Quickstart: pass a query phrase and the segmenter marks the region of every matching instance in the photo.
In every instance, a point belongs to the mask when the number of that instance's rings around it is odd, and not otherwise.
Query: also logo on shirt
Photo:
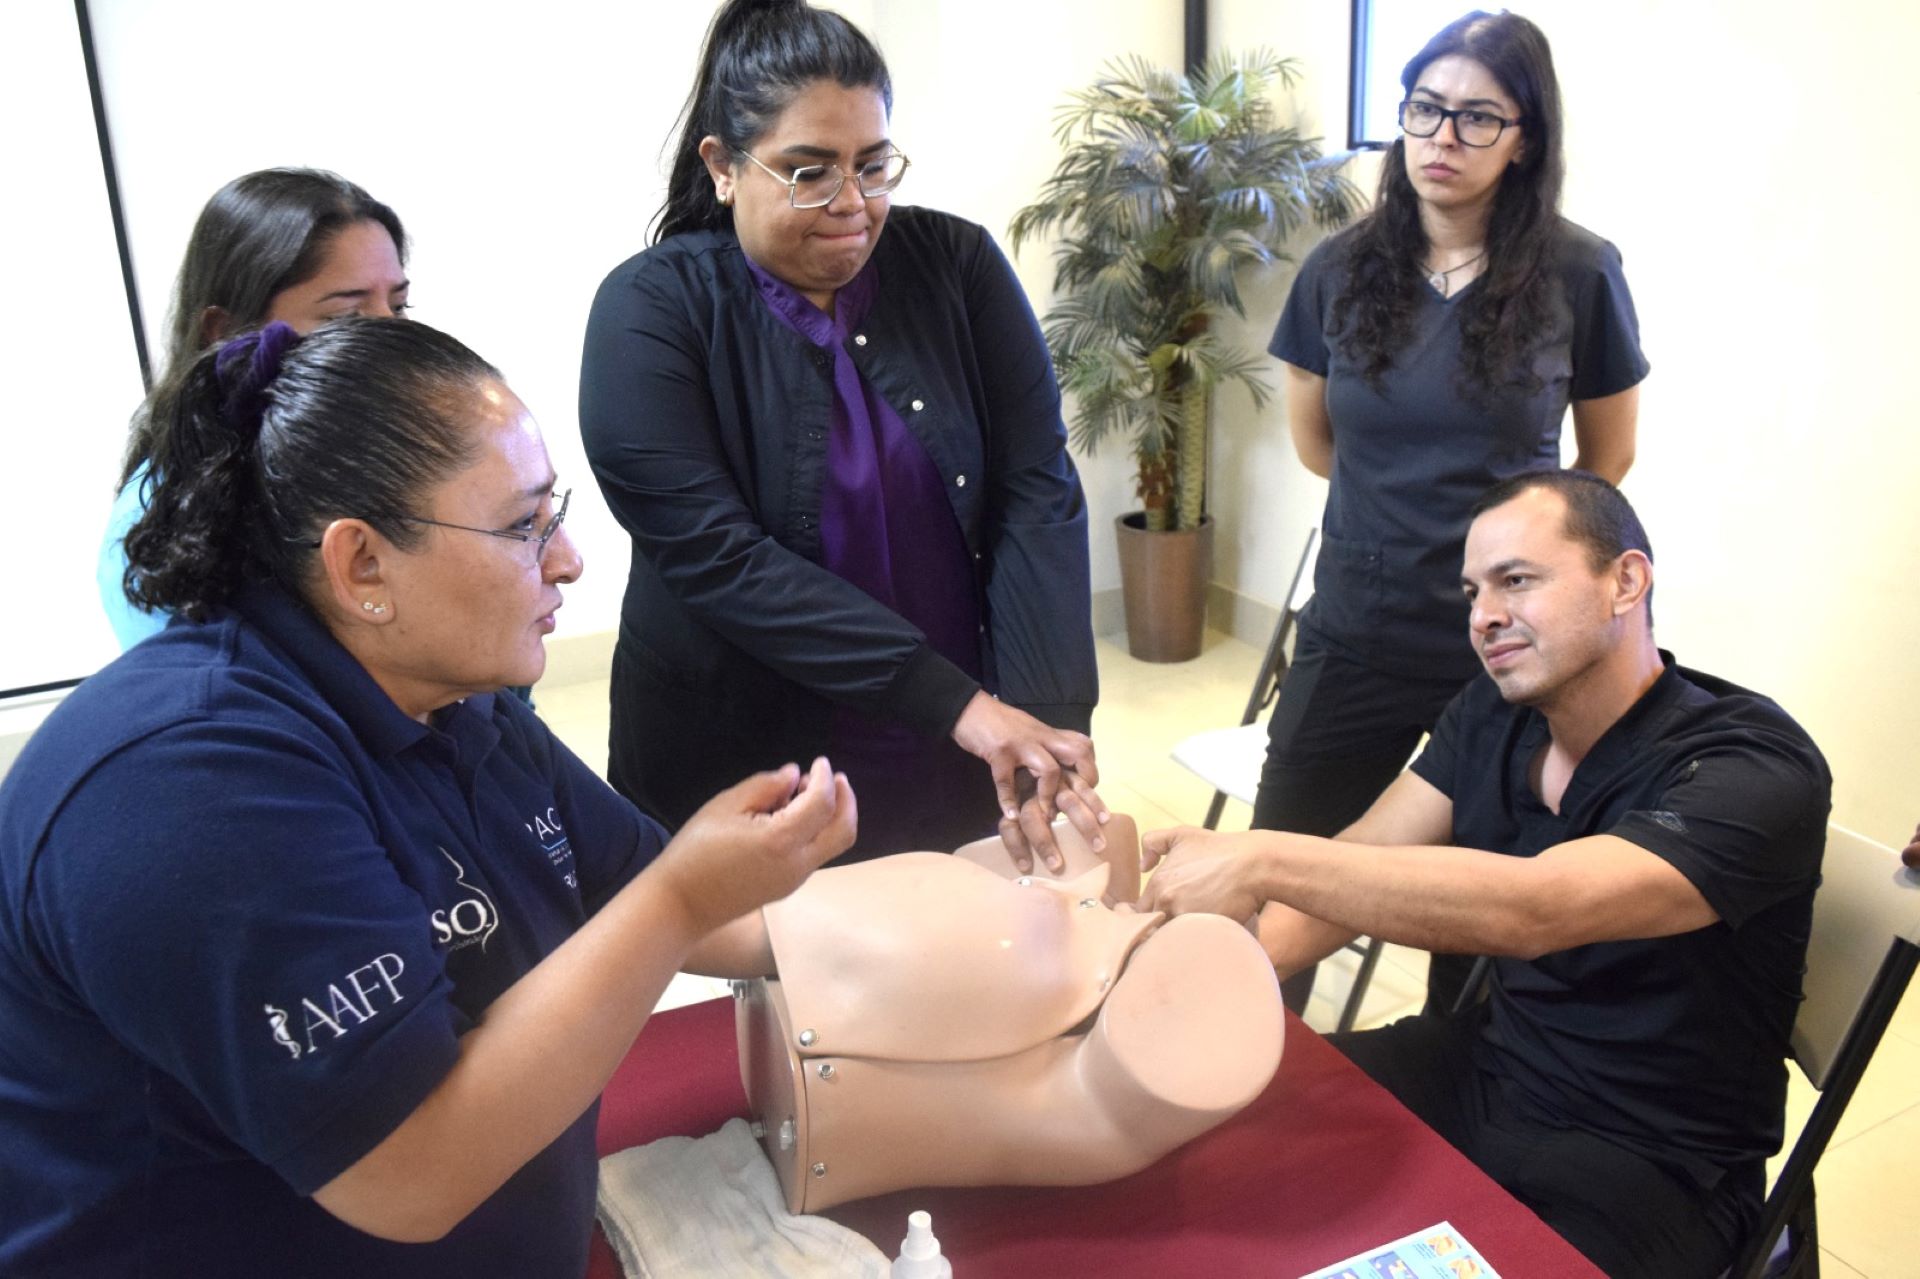
[[[464,867],[443,846],[440,850],[454,868],[456,884],[469,894],[448,908],[434,910],[429,917],[436,944],[447,947],[449,953],[476,944],[483,950],[499,923],[498,910],[488,894],[477,886],[468,884]]]
[[[273,1041],[295,1060],[313,1053],[404,1000],[396,984],[406,965],[399,955],[389,952],[347,972],[342,978],[329,984],[322,999],[302,998],[292,1013],[269,1002],[263,1006]],[[301,1023],[296,1031],[293,1024],[296,1019]]]

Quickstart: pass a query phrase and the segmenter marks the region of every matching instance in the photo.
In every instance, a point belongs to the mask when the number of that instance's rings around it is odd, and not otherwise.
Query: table
[[[1272,1084],[1245,1112],[1132,1177],[1091,1187],[918,1189],[847,1204],[826,1213],[895,1255],[911,1209],[930,1209],[944,1252],[967,1279],[1095,1274],[1107,1279],[1135,1276],[1298,1276],[1447,1219],[1508,1279],[1600,1277],[1600,1271],[1291,1013],[1283,1061]],[[701,1136],[748,1112],[739,1077],[731,1001],[721,999],[654,1015],[603,1094],[597,1139],[602,1156],[667,1135]],[[620,1279],[615,1255],[596,1231],[587,1279]]]

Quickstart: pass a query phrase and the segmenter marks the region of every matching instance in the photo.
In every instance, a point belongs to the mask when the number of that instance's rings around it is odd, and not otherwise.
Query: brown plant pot
[[[1144,514],[1136,512],[1116,518],[1116,525],[1129,651],[1135,659],[1152,662],[1177,662],[1191,660],[1200,654],[1204,629],[1207,585],[1211,575],[1212,520],[1205,516],[1197,530],[1150,532],[1144,526]]]

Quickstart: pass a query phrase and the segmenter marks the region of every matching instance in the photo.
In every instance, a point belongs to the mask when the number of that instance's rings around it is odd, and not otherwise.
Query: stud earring
[[[378,615],[384,614],[388,608],[383,604],[377,604],[371,601],[362,601],[361,606],[364,610],[373,614]]]

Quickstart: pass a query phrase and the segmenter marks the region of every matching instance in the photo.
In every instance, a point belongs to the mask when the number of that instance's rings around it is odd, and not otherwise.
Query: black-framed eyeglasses
[[[782,177],[780,173],[744,150],[739,150],[739,154],[789,189],[789,204],[796,209],[806,210],[824,207],[832,202],[842,190],[849,175],[836,164],[802,166],[793,169],[790,177]],[[863,198],[870,199],[889,194],[898,187],[911,163],[905,154],[894,151],[861,164],[855,175],[857,189]]]
[[[1456,137],[1462,145],[1477,148],[1492,147],[1507,128],[1518,126],[1525,117],[1510,119],[1476,108],[1449,109],[1424,100],[1408,99],[1400,103],[1398,115],[1400,127],[1410,136],[1423,138],[1435,136],[1445,121],[1452,120]]]

